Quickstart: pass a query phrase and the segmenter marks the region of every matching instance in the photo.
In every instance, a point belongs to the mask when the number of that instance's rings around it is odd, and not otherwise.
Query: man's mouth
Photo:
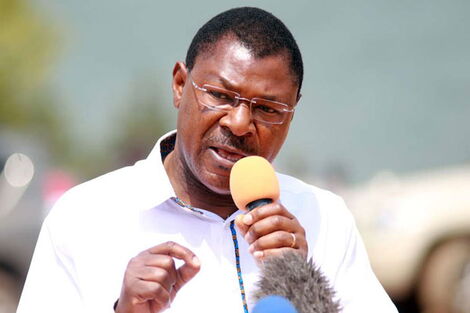
[[[229,151],[221,148],[211,147],[220,157],[234,163],[246,156],[246,155],[238,153],[233,151]]]

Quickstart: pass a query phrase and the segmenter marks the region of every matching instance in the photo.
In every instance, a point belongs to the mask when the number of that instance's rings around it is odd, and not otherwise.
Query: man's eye
[[[279,111],[275,109],[265,105],[260,105],[256,106],[256,109],[262,111],[264,113],[275,114],[279,113]]]
[[[213,97],[219,100],[229,100],[229,102],[232,98],[227,94],[222,92],[212,90],[208,90],[208,93]]]

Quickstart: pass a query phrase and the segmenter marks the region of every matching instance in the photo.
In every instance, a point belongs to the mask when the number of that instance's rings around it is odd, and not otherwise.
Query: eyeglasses
[[[295,109],[287,104],[275,101],[258,98],[254,98],[250,99],[241,97],[239,93],[222,88],[206,84],[200,86],[195,83],[191,77],[190,78],[195,91],[196,97],[199,103],[212,110],[229,112],[240,104],[240,101],[245,101],[249,103],[249,106],[253,119],[264,123],[273,124],[280,124],[284,123],[289,114],[295,110]]]

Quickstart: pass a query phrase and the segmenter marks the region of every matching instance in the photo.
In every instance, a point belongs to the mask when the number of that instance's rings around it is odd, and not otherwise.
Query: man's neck
[[[164,166],[173,188],[177,197],[185,203],[194,207],[204,209],[212,212],[218,215],[224,219],[226,219],[237,210],[230,194],[219,194],[212,191],[195,178],[193,174],[186,168],[181,160],[177,155],[177,152],[173,151],[164,159]]]

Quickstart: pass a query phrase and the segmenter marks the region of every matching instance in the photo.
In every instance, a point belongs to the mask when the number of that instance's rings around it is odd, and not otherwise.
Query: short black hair
[[[234,35],[236,39],[253,53],[255,57],[261,58],[278,54],[286,53],[290,60],[290,68],[298,86],[298,92],[300,93],[303,77],[303,63],[301,54],[297,44],[293,36],[283,22],[270,13],[261,9],[252,7],[241,7],[228,10],[217,15],[211,19],[198,30],[191,43],[188,49],[186,57],[186,66],[190,72],[195,64],[196,57],[201,54],[207,52],[221,39],[226,36]]]

